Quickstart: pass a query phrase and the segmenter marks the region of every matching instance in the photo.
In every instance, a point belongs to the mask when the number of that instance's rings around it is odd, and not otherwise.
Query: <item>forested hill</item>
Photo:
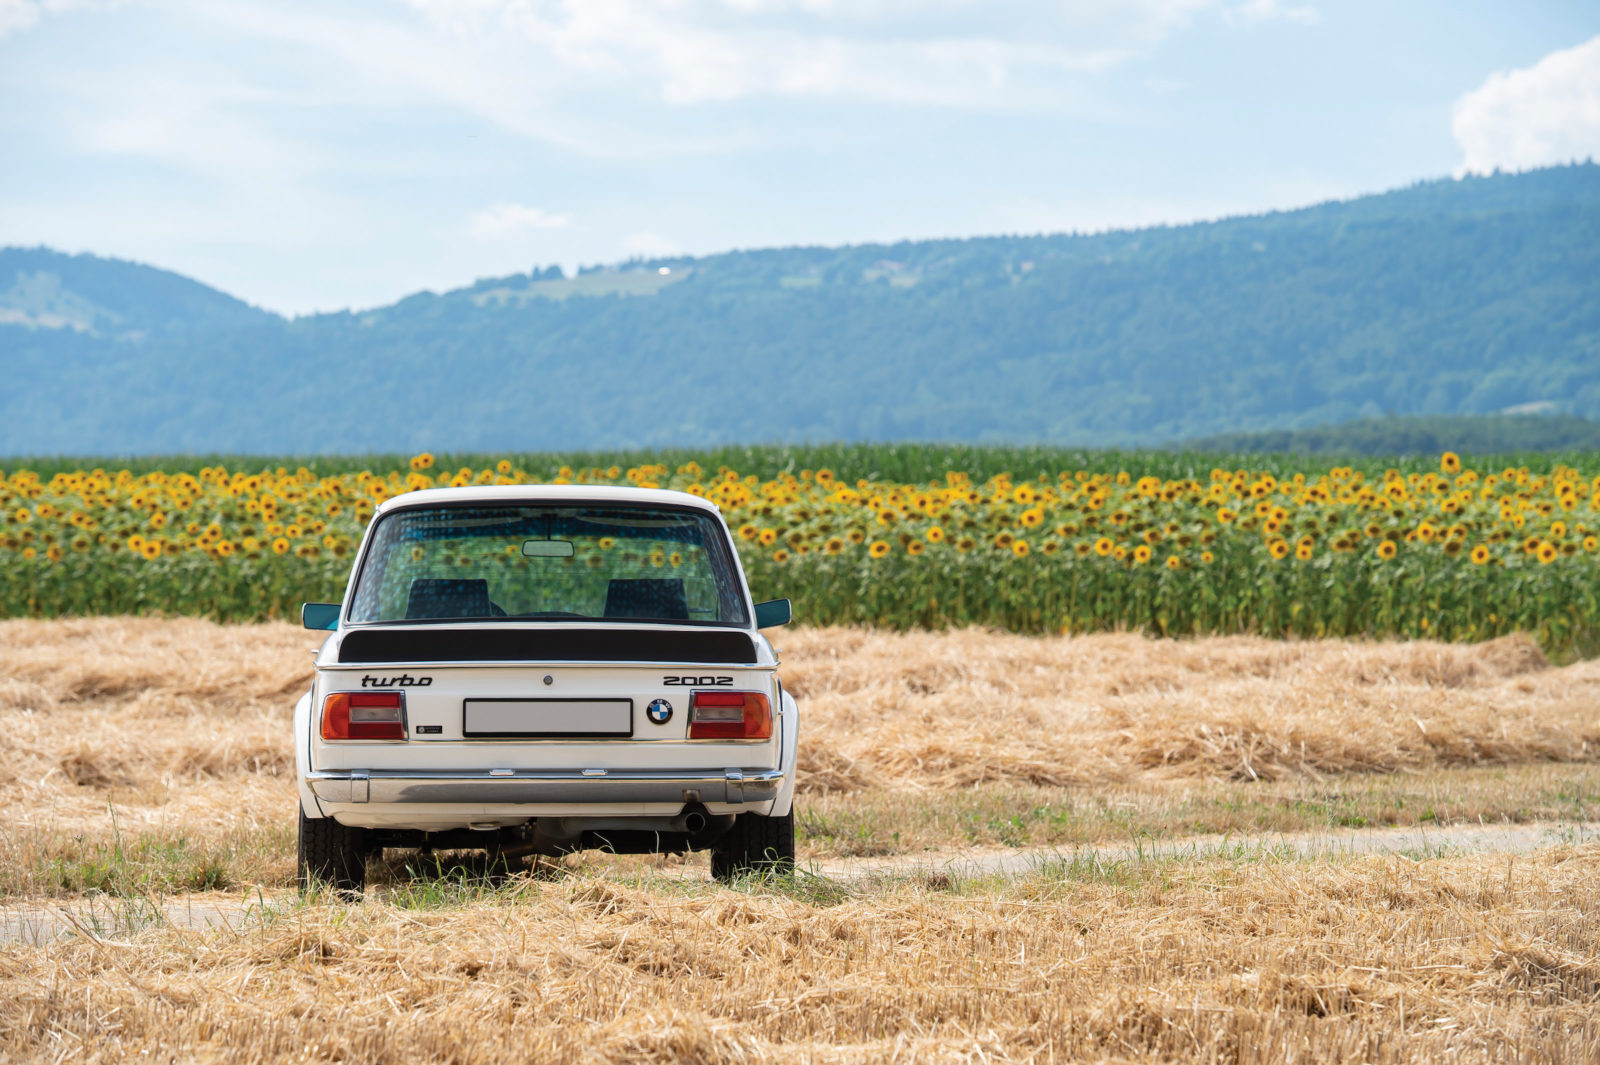
[[[273,320],[277,317],[182,275],[134,263],[82,254],[67,255],[42,248],[0,248],[0,286],[9,286],[9,290],[0,290],[0,323],[28,327],[91,332],[106,338],[137,339],[152,332],[245,326]],[[7,336],[5,351],[15,342],[15,336]]]
[[[34,249],[0,252],[0,455],[239,451],[279,453],[417,448],[560,449],[783,440],[992,440],[1134,445],[1244,431],[1322,425],[1383,414],[1466,414],[1529,407],[1600,417],[1600,166],[1584,165],[1513,175],[1438,181],[1352,201],[1212,223],[1087,235],[1024,236],[827,248],[792,248],[631,263],[565,278],[550,270],[489,280],[445,295],[418,294],[384,309],[283,320],[161,270]]]

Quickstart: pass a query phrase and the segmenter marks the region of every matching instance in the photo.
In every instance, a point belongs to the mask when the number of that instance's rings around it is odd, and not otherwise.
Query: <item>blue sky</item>
[[[1519,169],[1600,154],[1600,4],[1285,0],[573,0],[0,0],[0,241],[125,257],[176,270],[285,314],[371,305],[550,263],[573,265],[748,247],[1116,227],[1217,217],[1355,195],[1467,170]]]

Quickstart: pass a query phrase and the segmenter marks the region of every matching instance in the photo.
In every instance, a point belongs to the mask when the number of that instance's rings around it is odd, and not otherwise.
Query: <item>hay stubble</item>
[[[232,931],[156,927],[125,936],[82,933],[44,947],[0,947],[0,1048],[13,1060],[154,1060],[1033,1061],[1077,1059],[1238,1061],[1593,1060],[1600,1052],[1599,852],[1558,846],[1527,857],[1373,858],[1312,862],[1207,857],[1106,869],[1048,868],[1018,880],[966,883],[933,876],[838,891],[793,886],[732,891],[684,878],[629,879],[584,871],[424,905],[397,889],[358,905],[276,903]],[[908,635],[803,628],[780,634],[787,684],[806,701],[802,801],[835,810],[885,794],[933,805],[980,788],[1067,788],[1071,796],[1232,780],[1242,789],[1356,773],[1419,774],[1440,767],[1591,763],[1599,739],[1600,666],[1550,667],[1525,640],[1482,645],[1282,643],[1243,638],[1167,642],[1117,635],[1036,640],[981,632]],[[229,836],[270,852],[238,874],[283,883],[290,860],[288,710],[308,677],[315,636],[281,625],[113,619],[0,623],[0,726],[10,743],[0,771],[8,865],[49,844],[56,856],[105,841],[108,805],[117,811],[119,839]]]

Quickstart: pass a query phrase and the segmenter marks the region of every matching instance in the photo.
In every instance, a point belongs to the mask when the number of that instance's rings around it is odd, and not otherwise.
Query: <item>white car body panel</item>
[[[695,803],[712,816],[745,812],[781,816],[791,810],[799,724],[799,704],[778,684],[776,652],[755,628],[753,604],[727,528],[714,503],[686,493],[584,486],[507,486],[428,490],[395,497],[378,508],[351,570],[351,591],[381,517],[397,509],[444,503],[670,504],[712,514],[727,540],[749,624],[746,628],[666,622],[464,621],[351,624],[349,591],[337,627],[318,652],[313,689],[296,704],[294,715],[296,766],[302,808],[308,818],[331,817],[350,827],[429,830],[508,828],[543,818],[593,819],[614,828],[634,818],[669,819]],[[570,630],[593,634],[599,627],[649,640],[656,634],[724,639],[737,632],[751,641],[751,661],[723,663],[656,661],[429,661],[425,652],[398,662],[341,662],[342,643],[355,631],[401,631],[425,647],[430,634],[466,635],[476,629],[544,634]],[[630,700],[630,736],[474,738],[463,735],[466,700]],[[691,680],[715,677],[714,691],[763,692],[773,709],[773,735],[764,740],[688,740],[689,695],[704,686]],[[329,693],[374,690],[403,692],[406,739],[393,741],[328,741],[321,737],[321,708]],[[656,699],[669,700],[675,713],[659,725],[645,711]]]

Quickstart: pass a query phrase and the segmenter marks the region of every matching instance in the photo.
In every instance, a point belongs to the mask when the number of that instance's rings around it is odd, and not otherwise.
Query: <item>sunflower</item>
[[[1541,564],[1549,564],[1555,561],[1559,554],[1558,549],[1551,543],[1545,542],[1540,544],[1537,550],[1537,558]]]
[[[939,526],[936,525],[929,528],[926,534],[926,538],[929,543],[937,544],[943,542],[945,538],[944,530]]]
[[[918,556],[924,553],[926,549],[926,545],[923,541],[917,540],[912,540],[905,545],[909,555],[914,556]]]
[[[1314,549],[1313,545],[1305,541],[1303,541],[1296,545],[1295,552],[1296,558],[1301,561],[1308,561],[1314,556]]]
[[[146,560],[153,560],[159,557],[162,553],[162,544],[156,541],[145,541],[140,549],[140,552]]]
[[[496,469],[499,474],[504,475],[511,473],[513,467],[511,462],[506,459],[502,459],[496,465]]]
[[[870,556],[875,559],[882,558],[888,555],[890,551],[890,547],[887,542],[880,540],[874,540],[869,548]]]
[[[1291,550],[1287,542],[1281,538],[1275,538],[1269,542],[1268,546],[1271,557],[1277,560],[1281,560],[1287,557]]]
[[[417,471],[421,471],[431,468],[434,464],[434,457],[431,453],[423,452],[411,458],[409,464],[412,470]]]
[[[1490,560],[1490,550],[1486,545],[1480,544],[1473,548],[1470,555],[1471,561],[1476,565],[1484,565]]]
[[[1459,473],[1461,470],[1461,460],[1458,454],[1446,450],[1441,457],[1440,465],[1443,472],[1452,475]]]
[[[1152,555],[1152,549],[1147,545],[1139,545],[1132,553],[1134,564],[1143,564],[1149,561]]]
[[[1200,558],[1202,563],[1208,565],[1214,562],[1214,556],[1209,550],[1201,553]]]
[[[1397,552],[1397,545],[1393,540],[1385,539],[1378,546],[1377,553],[1380,559],[1387,560],[1393,559]]]
[[[1175,571],[1182,568],[1182,560],[1176,555],[1170,555],[1166,560],[1166,566],[1171,570]]]
[[[1102,557],[1110,556],[1113,552],[1115,548],[1114,542],[1109,538],[1105,537],[1101,537],[1094,543],[1094,550],[1096,554]]]
[[[1026,557],[1030,549],[1028,543],[1024,540],[1018,540],[1014,541],[1010,546],[1014,555],[1019,558]]]
[[[740,526],[738,530],[738,534],[742,540],[749,541],[757,539],[761,532],[755,524],[747,523]]]
[[[787,562],[790,557],[790,553],[784,549],[779,549],[772,554],[773,561],[780,564]]]
[[[963,536],[955,544],[957,551],[963,553],[969,552],[974,549],[976,545],[976,541],[970,536]]]
[[[845,541],[839,537],[830,537],[825,543],[823,548],[824,552],[831,555],[838,554],[843,550]]]
[[[283,555],[287,553],[290,547],[289,541],[285,538],[280,536],[272,541],[272,548],[275,554],[279,555]],[[420,549],[413,549],[419,552]]]

